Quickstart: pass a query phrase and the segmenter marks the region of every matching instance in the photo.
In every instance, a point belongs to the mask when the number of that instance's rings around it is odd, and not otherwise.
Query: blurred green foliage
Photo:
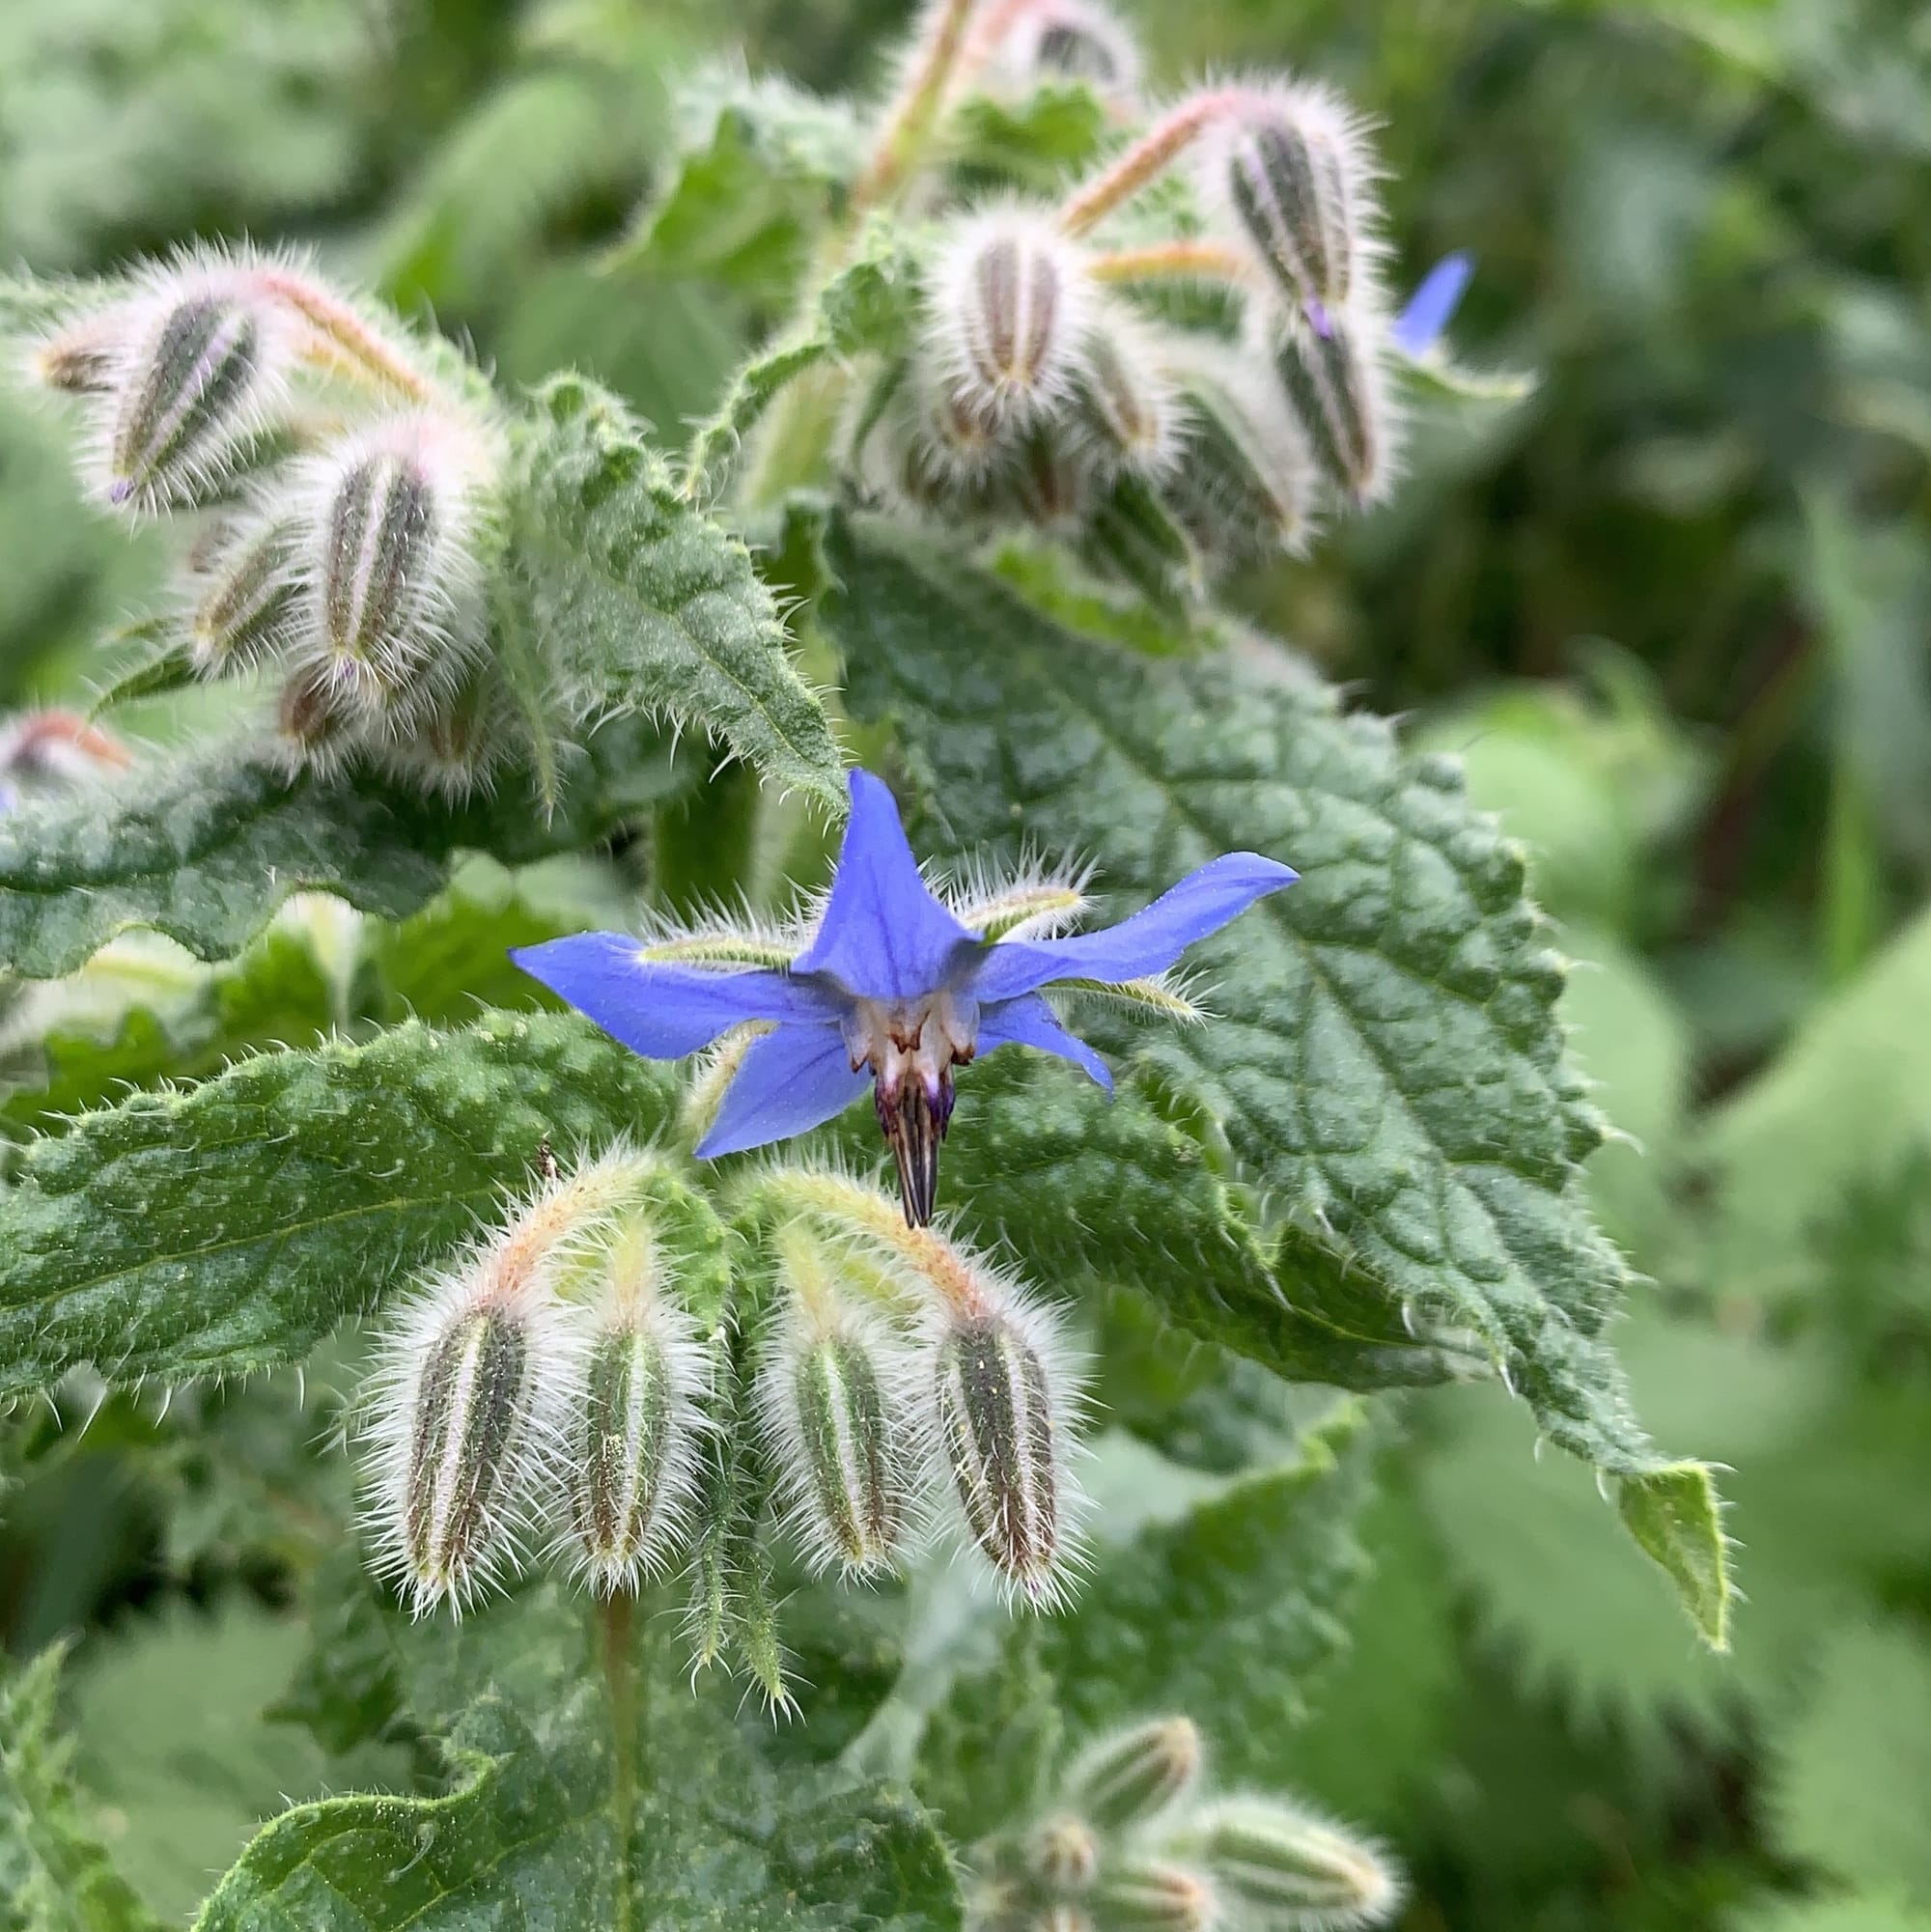
[[[1280,1753],[1282,1774],[1390,1836],[1413,1869],[1413,1932],[1925,1932],[1931,1917],[1931,26],[1911,9],[1840,0],[1478,5],[1478,0],[1142,0],[1136,15],[1164,73],[1283,59],[1338,81],[1385,121],[1399,259],[1411,274],[1452,246],[1480,256],[1459,341],[1469,360],[1540,372],[1532,397],[1421,429],[1416,476],[1393,508],[1323,553],[1244,582],[1244,604],[1469,766],[1472,793],[1531,848],[1534,883],[1579,964],[1567,1001],[1581,1057],[1635,1145],[1607,1148],[1593,1167],[1599,1211],[1654,1281],[1620,1333],[1641,1411],[1670,1444],[1730,1464],[1745,1605],[1732,1658],[1710,1658],[1626,1551],[1578,1465],[1535,1456],[1527,1418],[1490,1400],[1415,1403],[1405,1439],[1381,1448],[1353,1644]],[[575,363],[678,439],[770,317],[733,266],[770,232],[670,258],[672,205],[639,271],[635,209],[673,179],[672,73],[724,56],[828,90],[875,88],[863,53],[903,11],[872,0],[464,4],[454,0],[30,0],[0,10],[0,255],[36,269],[87,271],[196,234],[288,236],[461,334],[512,381]],[[153,1908],[178,1911],[276,1802],[357,1776],[264,1713],[294,1666],[283,1612],[348,1531],[342,1467],[314,1453],[331,1403],[327,1369],[177,1402],[113,1397],[83,1434],[25,1409],[0,1422],[0,1635],[22,1657],[66,1632],[79,1789]],[[145,605],[155,584],[149,548],[81,512],[42,420],[10,390],[0,395],[0,704],[85,697],[81,654]],[[369,1010],[318,955],[286,1011],[249,994],[284,933],[234,966],[205,972],[165,955],[98,963],[35,1020],[51,1060],[5,1104],[9,1136],[91,1098],[88,1046],[120,1026],[114,973],[138,970],[208,1058]],[[557,886],[471,876],[425,914],[463,965],[506,907],[540,933]],[[391,1010],[466,1010],[443,986],[383,985]],[[616,865],[567,882],[573,907],[610,893]],[[140,714],[166,741],[180,700]]]

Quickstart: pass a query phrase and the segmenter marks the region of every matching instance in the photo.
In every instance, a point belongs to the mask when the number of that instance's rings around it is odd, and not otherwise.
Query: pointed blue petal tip
[[[1473,256],[1468,251],[1455,251],[1432,266],[1394,323],[1390,334],[1398,350],[1415,360],[1426,354],[1444,333],[1471,278],[1474,266]]]

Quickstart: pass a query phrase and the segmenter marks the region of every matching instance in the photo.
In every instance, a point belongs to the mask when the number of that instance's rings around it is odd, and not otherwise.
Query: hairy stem
[[[1237,251],[1217,242],[1203,240],[1180,240],[1102,253],[1087,260],[1086,272],[1094,279],[1111,284],[1184,279],[1242,283],[1251,279],[1247,264]]]
[[[1060,227],[1068,235],[1078,238],[1161,175],[1217,121],[1239,107],[1245,96],[1238,89],[1219,89],[1194,95],[1176,107],[1067,203],[1060,215]]]
[[[598,1604],[603,1675],[613,1739],[613,1769],[609,1806],[612,1833],[619,1849],[619,1880],[613,1932],[631,1932],[633,1908],[630,1846],[635,1828],[637,1786],[637,1748],[640,1721],[648,1714],[640,1710],[633,1648],[633,1594],[621,1590]]]
[[[977,0],[938,0],[925,25],[921,42],[886,118],[869,163],[853,189],[852,208],[854,212],[890,201],[908,178],[926,146],[950,83]]]
[[[300,316],[314,333],[321,349],[334,362],[397,390],[418,403],[431,398],[434,386],[349,305],[305,276],[284,269],[268,268],[261,271],[261,283],[269,293]]]

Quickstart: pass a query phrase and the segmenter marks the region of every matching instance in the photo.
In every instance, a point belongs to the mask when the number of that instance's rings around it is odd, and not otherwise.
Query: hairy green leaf
[[[511,561],[522,584],[529,629],[540,640],[553,686],[567,715],[579,721],[633,713],[707,731],[771,781],[833,806],[842,799],[842,766],[826,715],[791,660],[770,594],[758,579],[744,546],[709,520],[678,492],[667,465],[620,401],[580,378],[564,377],[543,386],[533,417],[519,428],[510,535]]]
[[[60,1654],[56,1649],[21,1668],[0,1662],[0,1932],[154,1932],[159,1924],[112,1867],[104,1851],[83,1823],[69,1769],[70,1749],[54,1731],[54,1704]]]
[[[1634,1419],[1604,1328],[1629,1278],[1626,1262],[1590,1218],[1580,1162],[1602,1144],[1606,1128],[1568,1060],[1553,1008],[1564,971],[1524,889],[1524,856],[1469,808],[1452,760],[1404,760],[1386,723],[1344,714],[1334,693],[1264,642],[1195,657],[1148,660],[1066,630],[969,566],[874,522],[842,519],[830,528],[826,553],[836,584],[822,618],[846,656],[853,710],[899,728],[912,775],[914,841],[941,859],[979,850],[1011,857],[1023,839],[1096,858],[1109,914],[1149,899],[1192,866],[1225,851],[1255,847],[1296,864],[1303,879],[1191,955],[1219,984],[1220,1020],[1143,1045],[1142,1054],[1218,1111],[1242,1167],[1300,1217],[1327,1226],[1362,1280],[1436,1324],[1472,1330],[1551,1438],[1610,1476],[1637,1539],[1667,1568],[1707,1640],[1723,1644],[1727,1593],[1713,1492],[1705,1480],[1660,1456]]]
[[[960,1923],[959,1885],[943,1843],[910,1795],[798,1763],[775,1767],[761,1750],[765,1719],[739,1714],[735,1693],[718,1684],[692,1693],[678,1646],[664,1644],[641,1616],[634,1636],[626,1619],[605,1619],[601,1661],[586,1639],[586,1606],[540,1588],[460,1626],[410,1630],[392,1615],[383,1621],[400,1693],[415,1724],[444,1745],[455,1785],[439,1797],[345,1797],[294,1808],[266,1828],[222,1882],[198,1920],[202,1932],[290,1922],[313,1932],[462,1932],[511,1922],[605,1926],[879,1927],[881,1932],[944,1932]]]
[[[668,1119],[675,1101],[670,1076],[623,1050],[576,1017],[490,1015],[465,1031],[443,1035],[412,1022],[368,1043],[258,1056],[185,1093],[140,1094],[26,1150],[14,1189],[0,1195],[0,1395],[49,1386],[75,1363],[92,1362],[113,1382],[236,1372],[298,1358],[346,1313],[368,1307],[419,1265],[458,1245],[491,1209],[502,1188],[527,1184],[546,1139],[564,1157],[624,1130],[647,1135]]]

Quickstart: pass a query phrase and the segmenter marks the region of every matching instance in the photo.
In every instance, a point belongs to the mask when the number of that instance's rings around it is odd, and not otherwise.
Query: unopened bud
[[[1392,1916],[1401,1901],[1401,1881],[1378,1846],[1328,1821],[1288,1806],[1257,1800],[1230,1800],[1212,1807],[1190,1822],[1185,1837],[1189,1850],[1202,1862],[1230,1903],[1265,1922],[1290,1927],[1356,1926],[1383,1922]]]
[[[759,1377],[758,1399],[802,1546],[815,1564],[838,1564],[851,1574],[873,1573],[892,1568],[903,1551],[911,1492],[911,1457],[905,1425],[904,1372],[885,1334],[842,1296],[831,1259],[808,1235],[793,1227],[779,1239],[787,1303]]]
[[[1195,553],[1185,530],[1145,479],[1130,473],[1117,476],[1089,511],[1080,551],[1098,572],[1129,582],[1156,606],[1181,606],[1198,590],[1200,574]]]
[[[249,299],[241,280],[219,275],[172,298],[164,294],[142,305],[127,342],[116,355],[105,396],[106,433],[100,456],[101,490],[109,503],[152,514],[203,500],[223,483],[281,374],[275,317],[262,304]]]
[[[1027,11],[1016,29],[1014,55],[1039,78],[1060,77],[1089,82],[1101,92],[1118,98],[1131,98],[1140,83],[1142,65],[1139,49],[1126,26],[1106,9],[1088,0],[1045,0]]]
[[[1048,418],[1029,430],[1010,456],[998,479],[1002,494],[1008,496],[1026,519],[1048,534],[1071,538],[1085,520],[1096,484],[1085,451],[1058,423]]]
[[[1153,343],[1130,319],[1111,317],[1089,332],[1077,387],[1078,410],[1103,455],[1143,476],[1158,476],[1168,468],[1179,448],[1181,417],[1177,395]]]
[[[1032,1921],[1035,1932],[1099,1932],[1091,1917],[1081,1906],[1062,1901],[1045,1907]]]
[[[462,425],[430,413],[395,416],[350,438],[306,467],[301,493],[305,622],[309,646],[351,708],[386,721],[427,706],[458,686],[481,637],[475,553],[476,491],[488,459]]]
[[[1200,1874],[1162,1860],[1133,1861],[1108,1870],[1092,1895],[1089,1906],[1096,1932],[1210,1932],[1224,1921],[1210,1882]]]
[[[124,307],[80,319],[35,343],[28,361],[32,378],[48,388],[72,396],[102,396],[114,386],[117,351],[128,322]]]
[[[667,1293],[661,1251],[646,1218],[624,1220],[591,1267],[595,1282],[581,1385],[567,1430],[571,1528],[577,1564],[598,1592],[608,1595],[630,1589],[657,1569],[685,1525],[696,1479],[697,1406],[705,1361],[691,1320]]]
[[[1307,438],[1263,368],[1256,381],[1229,358],[1215,357],[1184,372],[1187,425],[1182,452],[1163,489],[1184,525],[1205,549],[1236,561],[1276,549],[1299,554],[1311,537],[1318,477]]]
[[[1099,1870],[1101,1848],[1093,1827],[1083,1819],[1069,1813],[1049,1818],[1034,1829],[1025,1850],[1028,1868],[1045,1887],[1057,1893],[1080,1893],[1090,1888]]]
[[[1075,1764],[1066,1782],[1066,1800],[1104,1832],[1141,1823],[1166,1809],[1191,1789],[1201,1770],[1202,1747],[1198,1730],[1186,1716],[1174,1716],[1147,1722],[1095,1743]]]
[[[336,770],[359,746],[358,721],[346,706],[338,688],[320,665],[302,664],[294,668],[283,682],[275,701],[272,747],[278,759],[291,771],[311,770],[326,773]]]
[[[1374,243],[1372,237],[1374,170],[1359,120],[1335,95],[1318,86],[1295,85],[1253,96],[1245,112],[1229,117],[1222,137],[1207,144],[1207,165],[1218,175],[1208,185],[1223,197],[1239,233],[1297,312],[1333,310],[1350,300]]]
[[[284,648],[293,637],[298,599],[292,528],[286,521],[245,525],[231,534],[198,564],[189,626],[192,652],[197,667],[210,675],[234,666],[248,665]]]
[[[1379,501],[1393,483],[1395,432],[1385,376],[1380,365],[1372,317],[1329,312],[1322,330],[1297,324],[1275,331],[1272,341],[1273,362],[1286,399],[1305,431],[1318,464],[1358,505]]]
[[[411,783],[458,801],[489,787],[515,748],[514,724],[498,676],[487,661],[473,665],[459,688],[447,697],[437,697],[428,711],[395,720],[382,744],[379,758],[384,769]]]
[[[936,266],[928,313],[928,349],[934,372],[974,411],[1000,420],[1029,418],[1066,394],[1079,367],[1089,297],[1077,252],[1046,218],[1018,210],[998,210],[964,222]]]
[[[1068,1429],[1067,1402],[1049,1357],[1058,1354],[1049,1328],[1036,1310],[1023,1314],[994,1305],[955,1315],[940,1331],[934,1351],[933,1382],[938,1438],[945,1468],[972,1539],[1007,1582],[1032,1598],[1052,1601],[1062,1588],[1065,1482],[1063,1439]]]

